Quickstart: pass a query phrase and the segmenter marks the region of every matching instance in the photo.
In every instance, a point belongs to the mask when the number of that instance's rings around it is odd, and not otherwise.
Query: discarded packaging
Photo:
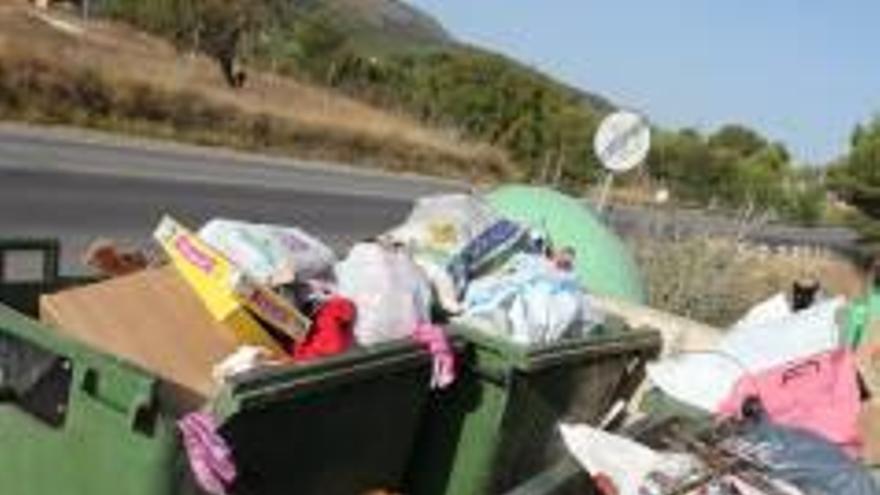
[[[324,275],[331,269],[336,260],[332,250],[317,239],[298,228],[259,224],[223,219],[213,219],[206,223],[198,232],[199,237],[242,269],[254,282],[268,286],[284,285],[295,280],[306,280]]]
[[[213,394],[217,386],[212,377],[213,367],[237,349],[238,344],[233,333],[222,324],[215,321],[194,292],[174,268],[169,266],[161,269],[149,269],[127,276],[43,296],[40,301],[40,317],[60,332],[73,337],[111,355],[118,356],[152,371],[175,387],[174,393],[185,403],[197,403]]]
[[[475,280],[467,289],[464,302],[465,310],[463,321],[488,332],[505,336],[514,342],[523,345],[531,345],[554,342],[574,333],[582,336],[602,321],[601,315],[589,306],[582,288],[573,273],[557,269],[549,260],[541,256],[520,253],[513,256],[508,264],[498,272]]]
[[[171,259],[173,264],[190,284],[216,319],[233,328],[242,344],[251,344],[279,350],[275,340],[250,313],[257,315],[260,320],[283,332],[292,339],[299,340],[305,336],[310,322],[288,301],[269,288],[254,282],[238,267],[172,218],[164,217],[154,232],[154,236]]]
[[[839,345],[839,330],[836,320],[836,313],[843,305],[842,297],[823,302],[807,310],[779,319],[762,320],[754,325],[735,325],[719,344],[717,348],[700,353],[690,353],[668,358],[648,366],[648,373],[652,383],[677,400],[709,412],[716,412],[737,383],[745,374],[758,372],[805,357],[836,349]]]

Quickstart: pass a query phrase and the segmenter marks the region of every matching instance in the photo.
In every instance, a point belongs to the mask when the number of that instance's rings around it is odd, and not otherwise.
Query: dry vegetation
[[[509,178],[515,169],[501,151],[485,145],[466,142],[453,131],[427,128],[403,116],[381,111],[343,96],[286,78],[250,71],[246,89],[228,89],[214,63],[200,56],[179,53],[165,42],[114,23],[92,21],[81,35],[58,29],[16,3],[0,4],[0,118],[86,126],[166,137],[206,144],[275,151],[299,157],[333,160],[386,167],[390,169],[483,180]]]
[[[827,294],[853,297],[862,293],[864,280],[862,272],[852,261],[833,253],[802,249],[773,250],[740,242],[746,233],[760,224],[761,220],[754,217],[743,217],[739,235],[727,237],[713,237],[708,235],[689,237],[672,235],[670,240],[659,240],[647,235],[632,236],[630,242],[648,285],[651,306],[676,314],[717,326],[726,326],[734,322],[755,304],[779,292],[789,292],[794,281],[806,278],[818,279]]]

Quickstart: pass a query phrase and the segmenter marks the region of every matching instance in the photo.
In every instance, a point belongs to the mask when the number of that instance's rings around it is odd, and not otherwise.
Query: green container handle
[[[155,381],[142,379],[135,381],[126,380],[122,375],[116,375],[122,379],[111,385],[111,381],[101,378],[107,376],[94,367],[87,367],[83,373],[79,383],[79,389],[95,403],[123,418],[131,431],[140,433],[146,436],[152,436],[158,419],[159,414],[155,391]],[[104,386],[101,382],[109,384]]]

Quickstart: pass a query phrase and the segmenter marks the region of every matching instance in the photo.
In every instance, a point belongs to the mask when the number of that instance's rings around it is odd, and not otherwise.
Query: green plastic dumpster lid
[[[551,189],[520,185],[510,185],[499,188],[487,196],[488,202],[506,217],[545,231],[556,246],[572,246],[576,252],[575,271],[586,288],[595,293],[619,298],[636,303],[644,303],[646,299],[642,279],[632,254],[619,237],[607,227],[582,202]]]

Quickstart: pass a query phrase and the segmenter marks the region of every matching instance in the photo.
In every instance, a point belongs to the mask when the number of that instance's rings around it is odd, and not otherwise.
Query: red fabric
[[[350,301],[341,297],[333,297],[328,300],[320,307],[315,315],[307,336],[302,342],[292,344],[291,354],[295,361],[303,361],[330,356],[344,352],[352,345],[354,339],[352,331],[356,315],[355,305]]]
[[[598,473],[592,477],[593,482],[600,495],[619,495],[619,491],[610,477],[603,473]]]
[[[751,377],[742,377],[733,391],[721,406],[719,412],[724,415],[737,415],[745,398],[757,392],[770,418],[776,423],[809,430],[840,446],[855,458],[859,455],[861,444],[857,421],[861,405],[857,380],[857,373],[853,354],[845,348],[804,358],[766,370]]]

